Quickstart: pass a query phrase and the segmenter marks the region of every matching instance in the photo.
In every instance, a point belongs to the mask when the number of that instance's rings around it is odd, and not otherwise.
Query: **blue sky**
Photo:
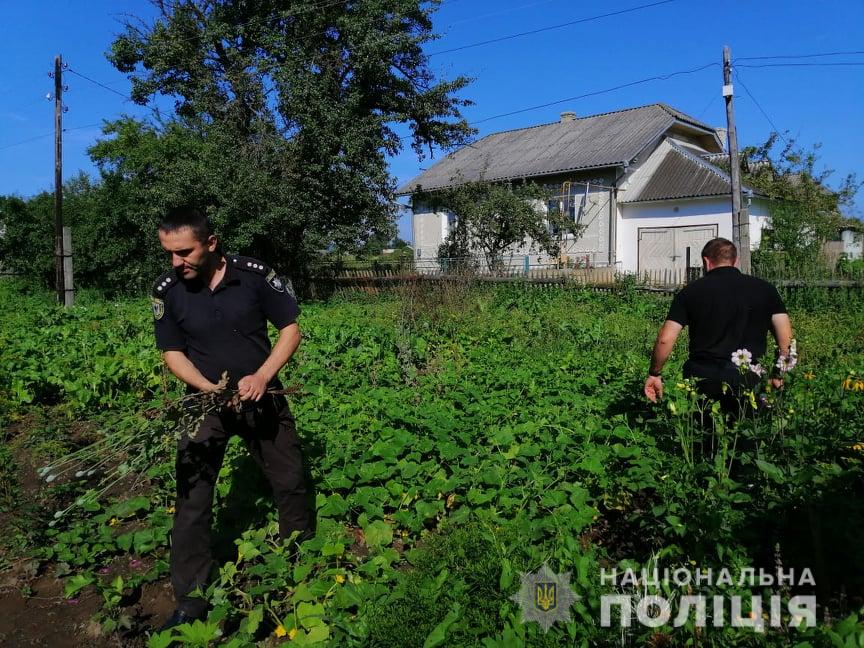
[[[442,78],[463,74],[476,79],[462,94],[476,103],[464,113],[471,122],[648,78],[716,63],[707,69],[477,123],[478,135],[554,121],[564,109],[587,115],[662,101],[713,125],[726,126],[720,63],[723,45],[730,45],[740,79],[754,98],[736,83],[736,116],[741,146],[762,143],[774,127],[788,132],[803,146],[821,143],[822,166],[836,170],[833,180],[853,171],[864,180],[864,54],[790,59],[742,60],[746,57],[781,56],[864,50],[864,1],[675,1],[481,46],[443,52],[475,43],[650,4],[659,0],[627,0],[602,4],[558,0],[445,0],[434,19],[441,39],[428,46],[432,67]],[[53,103],[43,97],[54,89],[48,74],[56,54],[62,54],[72,69],[126,95],[130,83],[103,56],[120,27],[120,13],[152,16],[152,6],[144,0],[36,0],[5,5],[0,53],[0,194],[30,195],[50,188],[53,178]],[[66,103],[64,150],[65,178],[81,169],[95,173],[85,150],[100,134],[99,122],[124,114],[145,115],[147,111],[74,74],[66,74]],[[391,171],[400,183],[411,178],[434,161],[418,159],[410,148],[391,160]],[[821,66],[743,67],[743,65],[817,63]],[[864,216],[864,195],[860,195],[851,213]],[[411,235],[406,219],[399,224],[403,238]]]

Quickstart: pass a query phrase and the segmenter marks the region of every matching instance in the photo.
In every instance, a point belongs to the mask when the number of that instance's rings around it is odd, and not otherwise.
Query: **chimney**
[[[560,113],[560,122],[565,122],[572,121],[576,120],[577,116],[575,112],[571,111],[565,111]]]

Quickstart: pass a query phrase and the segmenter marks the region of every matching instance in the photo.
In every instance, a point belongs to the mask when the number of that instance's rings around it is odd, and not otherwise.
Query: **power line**
[[[753,64],[737,65],[738,68],[758,68],[781,67],[823,67],[846,66],[864,66],[864,62],[837,62],[835,63],[779,63]]]
[[[720,95],[714,92],[710,100],[700,112],[696,116],[697,120],[701,120],[704,115],[715,102]]]
[[[23,140],[5,145],[0,148],[0,150],[3,150],[21,145],[54,135],[54,131]],[[66,132],[86,129],[102,125],[102,122],[74,127],[64,128],[63,127],[62,132]]]
[[[676,76],[695,73],[706,69],[720,65],[719,63],[711,63],[698,67],[650,77],[604,89],[586,93],[575,96],[549,102],[488,117],[473,122],[469,125],[475,125],[503,117],[519,114],[560,104],[585,98],[604,94],[625,88],[646,83],[655,80],[667,80]]]
[[[843,55],[853,55],[864,54],[864,51],[839,51],[835,52],[825,52],[806,54],[780,55],[747,57],[736,57],[736,60],[740,61],[745,60],[760,60],[783,59],[793,59],[810,58],[825,57]]]
[[[455,52],[513,39],[520,37],[549,31],[592,21],[608,17],[616,16],[670,3],[677,0],[661,0],[661,1],[617,11],[584,18],[568,22],[504,36],[452,48],[441,50],[428,54],[429,57]]]
[[[34,105],[40,103],[53,99],[53,95],[49,93],[48,94],[44,94],[37,99],[35,99],[27,103],[16,106],[8,107],[4,107],[5,112],[15,112]]]
[[[73,131],[77,130],[81,130],[98,126],[102,126],[103,122],[94,123],[75,127],[67,128],[63,128],[63,132]]]
[[[70,67],[67,70],[67,71],[88,81],[98,86],[123,98],[128,101],[132,101],[130,97],[117,90],[111,88],[106,85],[87,76],[81,73]]]
[[[51,136],[55,133],[53,131],[48,133],[47,133],[16,142],[8,144],[4,146],[0,147],[0,150],[3,150],[25,144],[34,141],[47,137]]]
[[[469,123],[471,127],[488,121],[544,108],[593,96],[609,93],[621,89],[645,83],[656,80],[667,80],[676,76],[695,73],[721,64],[715,62],[698,67],[650,77],[604,89],[590,92],[575,96],[557,100],[483,118]],[[410,139],[414,135],[406,135],[399,138],[401,140]]]
[[[448,29],[455,25],[482,19],[514,12],[522,9],[529,8],[543,4],[547,4],[555,0],[539,0],[528,4],[522,5],[515,7],[510,7],[497,11],[481,14],[458,20],[449,23],[445,29]]]
[[[781,139],[788,144],[788,142],[780,130],[759,103],[743,81],[738,70],[733,70],[736,79],[756,106],[772,127]]]

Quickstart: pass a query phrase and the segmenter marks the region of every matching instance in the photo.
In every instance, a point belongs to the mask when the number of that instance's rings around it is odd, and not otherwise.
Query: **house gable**
[[[624,203],[645,202],[676,199],[731,195],[731,179],[727,173],[704,159],[695,150],[677,143],[668,137],[655,150],[651,155],[632,175],[619,193],[619,202]]]
[[[704,148],[709,152],[723,150],[714,129],[664,104],[652,104],[646,106],[491,134],[448,155],[419,176],[399,187],[398,192],[403,195],[413,193],[419,189],[434,190],[478,180],[499,181],[542,177],[586,170],[617,167],[629,164],[642,153],[651,149],[670,130],[682,138]]]

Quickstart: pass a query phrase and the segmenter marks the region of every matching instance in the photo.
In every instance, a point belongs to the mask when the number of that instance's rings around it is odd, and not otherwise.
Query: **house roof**
[[[630,203],[712,196],[731,195],[731,178],[725,171],[705,160],[704,156],[667,138],[660,145],[630,179],[627,189],[619,197],[619,203]]]
[[[719,151],[721,147],[713,128],[665,104],[658,103],[645,106],[491,134],[448,155],[423,173],[398,188],[397,193],[404,195],[420,189],[433,190],[478,180],[497,181],[535,177],[628,164],[650,144],[676,124],[682,130],[710,140]]]

